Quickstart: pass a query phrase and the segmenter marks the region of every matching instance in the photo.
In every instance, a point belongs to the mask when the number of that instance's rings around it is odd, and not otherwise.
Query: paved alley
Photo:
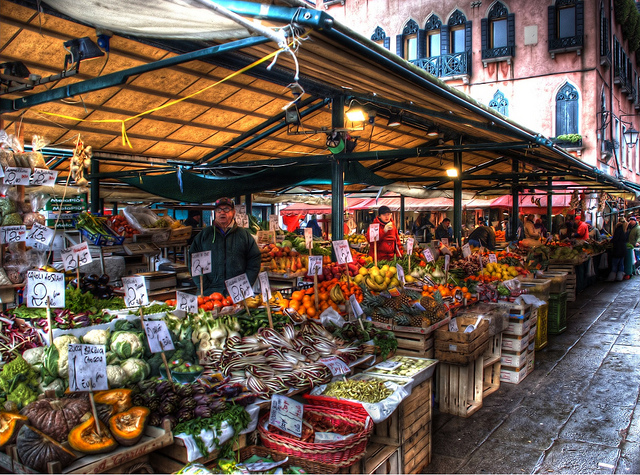
[[[630,280],[618,283],[597,283],[579,294],[576,302],[568,302],[568,329],[561,335],[550,335],[547,347],[536,352],[535,371],[518,385],[501,383],[499,391],[487,397],[481,409],[467,419],[435,411],[432,429],[432,463],[424,469],[428,473],[640,473],[640,410],[638,406],[640,386],[640,276]]]

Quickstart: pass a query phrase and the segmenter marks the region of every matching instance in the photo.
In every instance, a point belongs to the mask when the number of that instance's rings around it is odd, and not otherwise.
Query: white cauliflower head
[[[53,340],[54,345],[58,351],[58,374],[62,379],[68,378],[69,374],[68,363],[68,346],[71,344],[76,344],[80,343],[79,339],[73,335],[69,334],[65,334],[58,337]]]
[[[125,372],[130,383],[135,383],[143,380],[149,376],[151,370],[148,364],[143,360],[136,358],[130,358],[122,362],[121,367]]]
[[[110,336],[110,331],[107,329],[96,329],[88,331],[82,338],[82,340],[85,344],[100,345],[108,345],[109,340]]]
[[[128,380],[128,376],[126,371],[122,367],[115,365],[107,365],[106,370],[107,374],[107,378],[109,386],[112,389],[124,387]]]
[[[123,359],[134,357],[135,358],[142,356],[144,348],[141,335],[135,332],[125,331],[119,331],[112,334],[110,349],[119,357]]]

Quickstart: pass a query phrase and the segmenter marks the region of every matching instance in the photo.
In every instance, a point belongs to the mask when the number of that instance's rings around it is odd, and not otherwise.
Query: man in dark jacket
[[[444,238],[447,239],[451,239],[452,236],[450,224],[450,219],[445,217],[441,222],[436,229],[435,234],[435,239],[440,240]]]
[[[478,247],[485,247],[490,250],[494,250],[496,242],[495,239],[495,233],[492,228],[482,222],[481,224],[472,231],[468,238],[469,244]]]
[[[222,198],[214,203],[215,218],[213,225],[206,228],[194,239],[190,249],[190,255],[197,252],[211,251],[212,271],[203,276],[203,295],[209,295],[214,292],[226,293],[225,281],[246,272],[249,282],[253,285],[256,280],[260,270],[261,254],[255,239],[246,228],[238,227],[234,220],[235,214],[234,202],[228,198]],[[198,285],[200,279],[194,279]]]

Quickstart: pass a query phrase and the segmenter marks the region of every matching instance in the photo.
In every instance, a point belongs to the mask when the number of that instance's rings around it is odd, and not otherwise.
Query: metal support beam
[[[90,185],[90,209],[91,213],[96,214],[100,212],[100,180],[97,178],[91,178]],[[92,175],[99,173],[100,163],[96,160],[91,160],[91,171]]]
[[[250,194],[246,194],[245,197],[245,204],[246,214],[249,216],[253,215],[252,214],[252,195]]]
[[[399,220],[400,222],[398,228],[400,232],[404,232],[405,230],[405,197],[402,195],[400,195],[400,215]]]
[[[547,193],[547,222],[546,226],[549,233],[552,233],[552,210],[553,184],[552,178],[549,178],[547,185],[548,186]]]
[[[459,243],[461,243],[462,233],[462,152],[459,151],[454,153],[454,168],[458,171],[458,176],[454,182],[454,206],[453,223],[454,239]]]
[[[331,239],[334,241],[344,239],[344,162],[335,156],[331,162],[332,180],[331,188],[332,193]],[[344,108],[345,100],[344,95],[333,99],[332,114],[332,127],[338,129],[344,127]]]
[[[516,240],[519,226],[519,218],[518,183],[518,179],[514,177],[512,188],[511,186],[512,203],[511,228],[512,236],[506,238],[512,240]],[[519,161],[516,159],[512,159],[512,172],[516,175],[519,171]]]

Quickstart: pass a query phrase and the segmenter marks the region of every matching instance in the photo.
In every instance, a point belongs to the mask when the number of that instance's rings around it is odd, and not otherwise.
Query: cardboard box
[[[526,364],[527,374],[531,373],[535,368],[535,352],[528,352],[526,360]]]
[[[504,333],[521,336],[525,335],[530,330],[531,324],[531,319],[519,319],[509,318],[507,327],[504,331]]]
[[[515,352],[521,352],[527,349],[529,342],[529,335],[528,333],[524,336],[515,335],[507,334],[503,334],[502,346],[502,350],[505,350]]]
[[[500,373],[500,381],[506,383],[514,384],[518,384],[525,379],[528,374],[526,366],[518,370],[506,367],[502,367]]]
[[[501,357],[501,363],[502,365],[510,368],[519,369],[526,365],[529,352],[530,351],[526,350],[521,352],[515,352],[503,351]]]

